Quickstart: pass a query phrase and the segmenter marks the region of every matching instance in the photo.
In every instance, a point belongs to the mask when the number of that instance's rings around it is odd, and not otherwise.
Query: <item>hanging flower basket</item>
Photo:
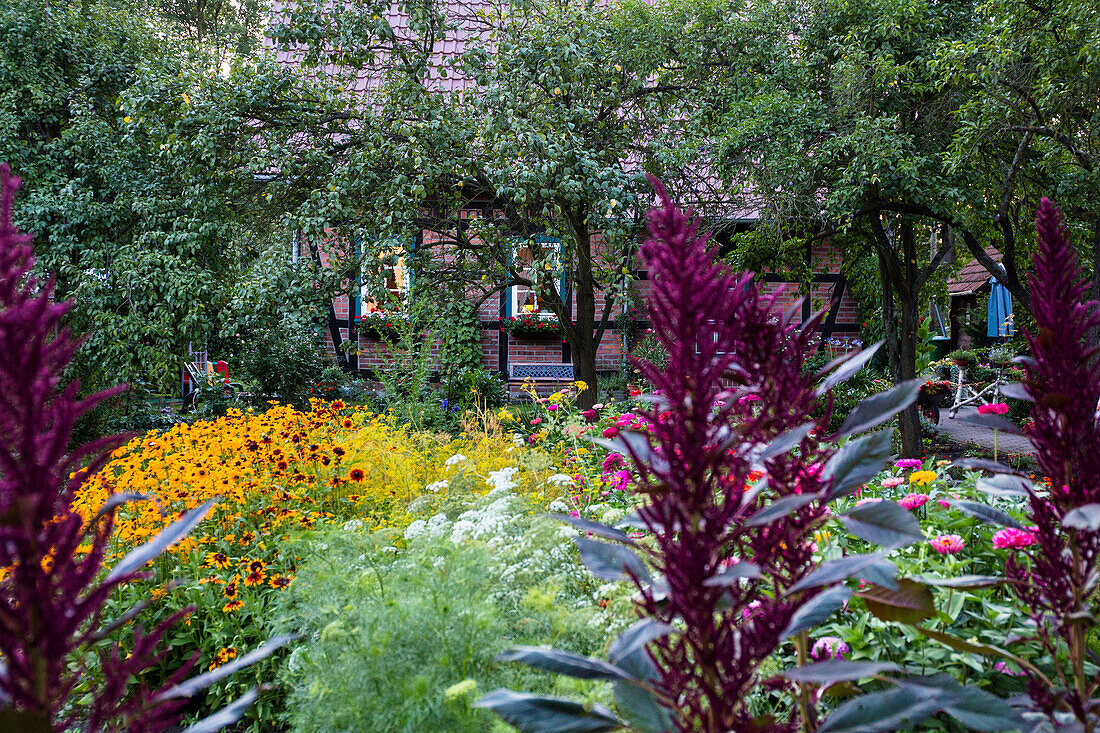
[[[376,311],[359,316],[356,320],[358,333],[361,335],[382,340],[393,341],[400,337],[398,326],[405,317],[399,314],[387,313],[380,311]]]
[[[918,396],[918,404],[926,405],[947,406],[950,402],[951,393],[953,384],[949,381],[943,380],[929,380],[921,384]]]
[[[503,327],[514,336],[531,337],[544,337],[561,338],[562,334],[561,326],[557,317],[541,315],[537,313],[524,313],[504,320]]]

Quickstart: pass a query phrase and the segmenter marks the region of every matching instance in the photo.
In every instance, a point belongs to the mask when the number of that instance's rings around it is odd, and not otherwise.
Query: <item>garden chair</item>
[[[185,409],[193,407],[202,390],[221,389],[238,398],[246,395],[242,384],[230,381],[228,374],[228,363],[220,360],[212,365],[208,360],[184,362],[184,367],[190,387],[189,391],[185,390],[183,397],[183,405]]]

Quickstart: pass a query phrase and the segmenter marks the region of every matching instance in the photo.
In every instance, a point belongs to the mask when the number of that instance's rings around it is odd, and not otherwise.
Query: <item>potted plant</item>
[[[516,336],[533,337],[561,337],[561,328],[559,320],[556,316],[530,312],[526,312],[503,320],[504,329]]]
[[[974,352],[966,350],[955,350],[947,355],[946,359],[954,363],[961,368],[965,369],[977,363],[977,358]]]

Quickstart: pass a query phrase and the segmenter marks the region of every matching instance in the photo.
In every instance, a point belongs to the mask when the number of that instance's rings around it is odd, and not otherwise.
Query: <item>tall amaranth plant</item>
[[[912,581],[899,582],[887,552],[922,539],[917,520],[893,501],[855,507],[838,519],[854,534],[886,549],[815,565],[813,535],[832,516],[826,503],[853,490],[880,470],[891,449],[889,430],[837,443],[883,423],[916,399],[918,382],[908,382],[858,405],[835,435],[822,436],[829,417],[809,418],[815,404],[868,361],[874,349],[832,363],[817,381],[803,376],[801,366],[817,345],[820,314],[800,325],[756,290],[750,274],[736,275],[719,263],[689,215],[679,210],[654,178],[662,206],[649,212],[650,238],[641,249],[650,273],[649,318],[669,357],[665,368],[639,361],[638,366],[657,389],[645,414],[652,426],[645,432],[625,432],[610,446],[635,462],[645,499],[628,524],[646,531],[638,542],[615,528],[576,518],[560,518],[612,544],[584,536],[576,539],[583,562],[602,580],[626,580],[636,585],[639,621],[610,645],[608,663],[543,648],[512,648],[500,656],[559,673],[612,680],[622,721],[607,709],[498,689],[478,702],[523,731],[610,730],[623,726],[640,731],[787,731],[816,729],[819,694],[831,683],[861,679],[897,669],[893,664],[834,662],[809,664],[807,631],[839,609],[854,592],[844,581],[855,577],[871,583],[861,595],[881,604],[909,605]],[[820,730],[889,730],[945,709],[959,694],[940,690],[949,685],[896,681],[903,694],[878,699],[878,705],[839,708]],[[753,716],[745,703],[750,690],[760,683],[792,693],[791,714]],[[775,678],[761,679],[760,664],[787,640],[793,638],[800,665]],[[887,727],[864,727],[867,714],[885,716]]]
[[[31,239],[12,225],[11,208],[18,181],[0,164],[0,569],[0,727],[9,730],[164,730],[175,723],[186,700],[219,678],[274,651],[290,639],[273,639],[263,648],[209,674],[185,680],[186,666],[155,691],[146,687],[140,674],[160,660],[159,641],[182,612],[147,633],[138,628],[125,648],[118,644],[98,655],[99,671],[85,669],[84,660],[92,645],[108,637],[140,612],[142,605],[107,623],[101,614],[109,594],[118,584],[137,579],[144,564],[181,538],[206,514],[213,502],[194,509],[128,555],[101,578],[102,564],[117,506],[141,496],[116,494],[89,523],[73,509],[74,494],[85,477],[101,468],[121,438],[106,438],[68,452],[75,419],[99,402],[124,388],[119,387],[80,400],[78,383],[63,385],[62,375],[79,344],[59,323],[72,303],[52,303],[53,284],[40,282],[30,274],[33,266]],[[74,687],[85,676],[97,677],[89,705],[70,703]],[[252,692],[218,718],[224,725],[238,718],[254,696]]]
[[[1029,283],[1036,331],[1026,334],[1031,351],[1024,388],[1033,400],[1034,442],[1040,471],[1050,479],[1050,492],[1041,494],[1020,478],[1027,491],[1036,545],[1010,558],[1005,571],[1012,587],[1036,625],[1036,640],[1056,661],[1053,671],[1027,665],[1029,693],[1037,707],[1052,723],[1076,722],[1087,733],[1100,729],[1100,682],[1088,646],[1088,637],[1097,627],[1100,610],[1098,559],[1100,548],[1100,353],[1088,335],[1100,330],[1100,311],[1095,301],[1082,302],[1089,290],[1064,228],[1061,213],[1050,200],[1043,198],[1036,218],[1040,249],[1034,258],[1035,272]]]

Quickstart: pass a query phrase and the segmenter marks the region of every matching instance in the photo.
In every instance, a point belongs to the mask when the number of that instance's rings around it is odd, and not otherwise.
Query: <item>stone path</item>
[[[972,407],[961,409],[954,419],[949,418],[947,409],[942,409],[938,429],[956,442],[978,445],[992,449],[994,445],[994,431],[987,427],[971,423],[967,419],[977,415],[977,409]],[[1013,455],[1032,454],[1034,450],[1029,439],[1022,435],[1008,434],[1004,431],[998,431],[998,451]]]

